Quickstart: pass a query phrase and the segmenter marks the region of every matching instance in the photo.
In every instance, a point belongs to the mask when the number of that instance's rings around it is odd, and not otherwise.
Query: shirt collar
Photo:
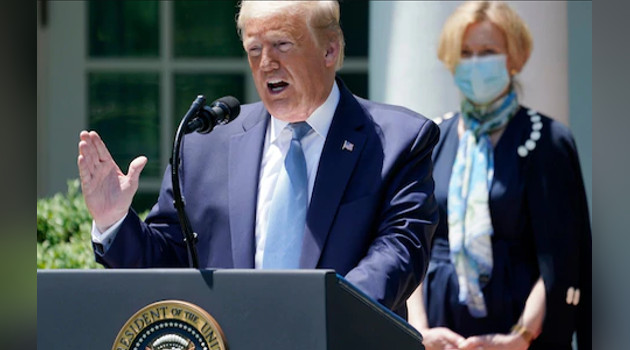
[[[316,133],[325,139],[329,130],[336,109],[340,98],[340,91],[336,81],[335,81],[328,97],[324,103],[320,106],[308,117],[306,121]],[[271,120],[270,137],[270,143],[276,142],[281,132],[288,123],[288,122],[280,120],[272,116]]]

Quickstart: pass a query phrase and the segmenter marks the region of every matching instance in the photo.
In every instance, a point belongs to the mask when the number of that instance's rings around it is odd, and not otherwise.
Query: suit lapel
[[[450,133],[453,132],[457,133],[457,120],[459,119],[458,114],[442,121],[439,126],[440,130],[440,136],[438,142],[434,148],[432,155],[432,159],[434,162],[442,150],[445,140]],[[455,123],[454,126],[448,123]]]
[[[243,124],[243,132],[232,136],[230,140],[229,155],[229,211],[232,252],[234,268],[253,268],[255,247],[254,237],[255,227],[259,172],[266,129],[269,118],[263,107],[248,115]]]
[[[323,148],[317,173],[311,201],[307,215],[307,223],[302,248],[300,268],[313,268],[317,267],[318,262],[347,184],[356,165],[364,145],[366,136],[361,130],[365,120],[365,113],[351,93],[338,81],[341,93],[339,104],[337,108]]]

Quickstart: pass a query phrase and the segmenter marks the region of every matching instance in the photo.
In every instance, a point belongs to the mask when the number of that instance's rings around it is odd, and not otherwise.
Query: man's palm
[[[102,140],[96,132],[82,131],[80,135],[78,164],[83,194],[87,207],[91,214],[98,230],[102,232],[111,226],[127,214],[133,198],[138,188],[139,176],[147,162],[147,158],[143,156],[138,157],[131,162],[127,175],[123,174],[119,167],[114,161]]]

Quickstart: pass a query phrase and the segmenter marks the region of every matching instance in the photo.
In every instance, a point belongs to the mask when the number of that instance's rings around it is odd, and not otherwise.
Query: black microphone
[[[200,109],[197,107],[198,112],[194,119],[187,123],[185,131],[186,134],[196,131],[203,134],[208,133],[217,125],[223,125],[230,122],[237,117],[240,112],[240,102],[235,98],[231,96],[226,96],[216,100],[209,106],[204,106]],[[200,94],[193,103],[189,112],[196,106],[198,100],[204,97]]]
[[[205,97],[202,95],[198,95],[195,100],[194,100],[183,118],[183,120],[189,120],[193,118],[198,112],[201,107],[205,105],[206,101]],[[185,132],[188,133],[188,131]]]

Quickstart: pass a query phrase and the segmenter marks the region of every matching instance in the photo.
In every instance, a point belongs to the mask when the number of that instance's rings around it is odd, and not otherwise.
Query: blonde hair
[[[237,30],[240,38],[243,39],[242,35],[246,24],[249,20],[255,18],[259,19],[282,14],[290,16],[299,16],[306,19],[306,24],[312,36],[321,47],[327,42],[336,41],[339,45],[339,51],[336,63],[336,70],[339,70],[343,64],[345,43],[343,33],[340,26],[340,10],[338,1],[241,1],[239,14],[237,16]]]
[[[453,73],[461,58],[461,50],[464,33],[470,24],[488,20],[500,28],[506,36],[508,56],[517,71],[520,71],[527,61],[533,48],[533,41],[529,30],[523,19],[505,3],[498,1],[468,1],[458,7],[445,23],[440,37],[438,51],[438,57]]]

